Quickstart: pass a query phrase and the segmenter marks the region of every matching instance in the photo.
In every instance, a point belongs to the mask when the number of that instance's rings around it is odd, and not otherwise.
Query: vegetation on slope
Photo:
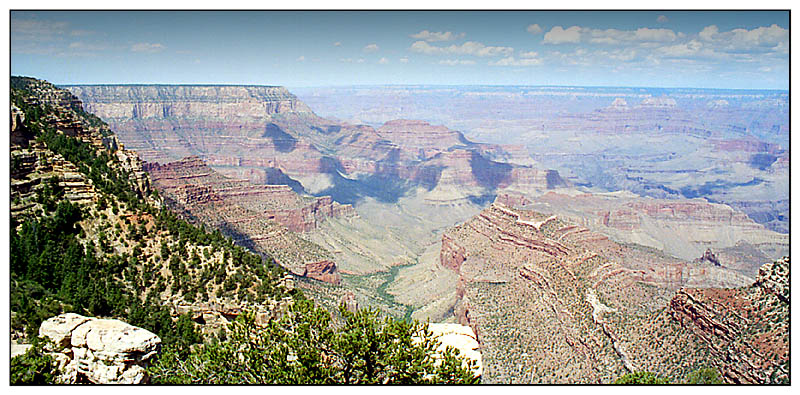
[[[253,254],[216,232],[210,232],[184,221],[158,203],[158,193],[146,194],[111,149],[57,131],[53,121],[79,119],[84,133],[108,136],[107,126],[92,115],[61,104],[64,92],[45,82],[24,78],[12,78],[12,103],[26,115],[22,127],[36,139],[30,147],[12,147],[12,174],[22,174],[30,188],[12,189],[11,252],[11,290],[12,332],[33,343],[42,320],[64,312],[117,318],[155,333],[161,338],[164,352],[153,372],[157,383],[314,383],[325,382],[362,383],[476,382],[469,365],[448,349],[439,363],[432,358],[437,345],[424,330],[424,325],[381,318],[374,311],[344,312],[344,326],[332,324],[330,314],[307,301],[299,291],[289,291],[278,284],[285,272],[270,258]],[[253,314],[242,314],[231,326],[228,341],[212,336],[200,347],[203,337],[189,315],[178,315],[165,300],[193,303],[215,300],[246,308],[255,308],[291,295],[295,299],[287,314],[263,327],[256,326]],[[51,383],[56,374],[50,357],[37,346],[12,361],[12,383]],[[63,161],[75,166],[94,194],[89,203],[76,203],[67,198],[62,173],[47,165]],[[20,157],[35,158],[32,167],[21,162]]]
[[[256,326],[253,314],[242,314],[232,323],[223,341],[216,339],[193,350],[187,358],[181,358],[175,353],[165,353],[151,370],[154,383],[173,384],[409,384],[429,383],[470,384],[480,381],[474,376],[475,362],[459,358],[457,349],[450,347],[441,352],[437,352],[438,341],[432,338],[425,325],[379,316],[378,311],[365,309],[350,313],[343,306],[339,311],[345,320],[342,326],[333,326],[330,313],[306,300],[298,299],[280,319],[270,321],[266,327]]]

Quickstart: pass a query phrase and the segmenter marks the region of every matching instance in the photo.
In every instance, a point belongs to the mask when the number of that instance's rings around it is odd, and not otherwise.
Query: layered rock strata
[[[675,345],[682,344],[703,350],[700,339],[681,337],[679,325],[662,317],[666,323],[657,325],[651,322],[680,287],[726,287],[747,285],[751,280],[739,273],[707,262],[693,263],[666,256],[656,251],[633,245],[621,245],[603,235],[558,217],[524,209],[514,208],[496,202],[474,218],[446,232],[442,238],[441,265],[458,272],[457,293],[459,300],[454,310],[456,321],[473,328],[480,341],[483,352],[483,382],[548,383],[582,382],[587,383],[609,382],[627,372],[645,369],[657,370],[674,377],[683,377],[696,363],[706,361],[707,357],[700,351],[688,353],[685,361],[667,364],[680,351]],[[629,340],[642,321],[649,334],[657,327],[676,339],[674,344],[652,344],[640,339],[644,349],[634,349]]]
[[[736,289],[681,289],[669,303],[668,314],[681,325],[704,342],[715,357],[715,365],[726,381],[733,383],[789,383],[789,257],[761,266],[755,283],[750,286]]]
[[[220,231],[243,245],[261,253],[270,255],[281,265],[298,275],[333,283],[340,282],[336,265],[326,251],[317,245],[303,239],[294,232],[314,230],[325,218],[337,216],[347,217],[355,215],[352,207],[340,205],[329,198],[303,198],[284,185],[253,185],[246,181],[227,178],[217,173],[198,158],[193,157],[164,165],[149,163],[145,165],[154,185],[171,206],[193,218]]]
[[[723,204],[711,203],[704,199],[674,200],[646,198],[624,193],[596,194],[585,193],[569,194],[549,192],[534,199],[533,208],[545,212],[555,213],[592,229],[609,235],[619,242],[635,243],[661,250],[668,254],[686,260],[694,259],[702,255],[709,249],[713,250],[718,264],[736,270],[749,277],[755,277],[760,265],[788,254],[789,237],[767,229],[762,225],[755,222],[742,212]]]
[[[259,179],[267,168],[274,168],[301,182],[306,189],[316,194],[330,194],[339,201],[353,202],[363,195],[384,197],[385,192],[373,189],[387,189],[401,195],[411,185],[422,185],[430,190],[438,185],[464,185],[482,188],[489,194],[496,189],[512,186],[527,190],[545,190],[566,185],[557,172],[538,170],[526,164],[527,160],[520,157],[519,147],[506,149],[501,146],[472,143],[459,132],[419,121],[400,120],[389,122],[379,128],[335,122],[318,117],[284,88],[243,86],[136,86],[66,86],[87,104],[87,108],[111,124],[126,144],[133,148],[149,162],[169,162],[193,155],[199,156],[216,169],[231,174],[247,172]]]

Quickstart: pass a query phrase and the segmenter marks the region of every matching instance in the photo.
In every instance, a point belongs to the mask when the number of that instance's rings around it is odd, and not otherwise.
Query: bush
[[[32,385],[55,384],[59,372],[57,368],[57,364],[53,357],[44,353],[43,348],[45,340],[41,339],[36,339],[33,345],[25,354],[19,355],[11,359],[10,366],[10,383],[13,385]]]
[[[150,370],[153,383],[172,384],[200,383],[205,384],[430,384],[434,383],[471,384],[480,381],[473,374],[474,362],[459,356],[457,349],[447,348],[438,364],[434,357],[438,344],[423,324],[380,317],[376,310],[361,310],[355,313],[340,309],[345,325],[334,327],[329,313],[323,309],[314,307],[312,302],[298,298],[281,319],[272,321],[264,327],[256,326],[253,314],[247,313],[241,315],[229,326],[225,342],[212,341],[194,349],[186,359],[167,349]]]
[[[713,368],[701,368],[696,370],[689,373],[687,380],[687,384],[724,384],[717,370]]]
[[[670,379],[662,377],[652,372],[633,372],[625,375],[617,379],[614,383],[615,384],[670,384]]]

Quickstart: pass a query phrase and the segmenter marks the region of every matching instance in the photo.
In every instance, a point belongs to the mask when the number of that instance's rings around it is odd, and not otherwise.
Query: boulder
[[[75,383],[84,378],[90,382],[98,384],[135,384],[146,383],[149,379],[146,369],[151,359],[160,352],[161,341],[159,337],[144,329],[133,326],[119,320],[84,317],[73,313],[67,313],[46,320],[40,328],[39,334],[53,341],[56,346],[51,354],[58,360],[62,374],[61,381],[67,383]]]
[[[434,323],[428,325],[428,329],[439,342],[441,343],[437,351],[442,352],[449,346],[458,350],[461,355],[473,360],[476,363],[475,376],[482,376],[482,356],[479,350],[480,346],[475,333],[471,327],[463,325],[450,323]]]
[[[52,341],[54,346],[52,351],[58,351],[70,347],[72,334],[75,329],[82,324],[94,318],[85,317],[74,313],[66,313],[49,319],[42,322],[39,331],[39,336],[48,338]]]

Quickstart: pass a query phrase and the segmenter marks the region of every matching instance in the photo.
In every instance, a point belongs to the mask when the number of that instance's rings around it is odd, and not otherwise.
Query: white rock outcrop
[[[84,378],[92,383],[103,384],[135,384],[146,383],[149,379],[146,370],[150,360],[160,352],[161,339],[153,333],[118,320],[86,317],[72,313],[67,313],[48,319],[41,324],[39,332],[40,336],[48,338],[54,343],[50,350],[59,363],[59,368],[62,372],[61,381],[67,383],[75,383]]]
[[[465,356],[476,362],[475,376],[482,376],[482,357],[479,349],[480,345],[474,332],[471,327],[458,324],[448,323],[433,323],[428,325],[428,329],[441,344],[437,351],[443,352],[447,346],[451,346],[459,350],[461,355]]]

